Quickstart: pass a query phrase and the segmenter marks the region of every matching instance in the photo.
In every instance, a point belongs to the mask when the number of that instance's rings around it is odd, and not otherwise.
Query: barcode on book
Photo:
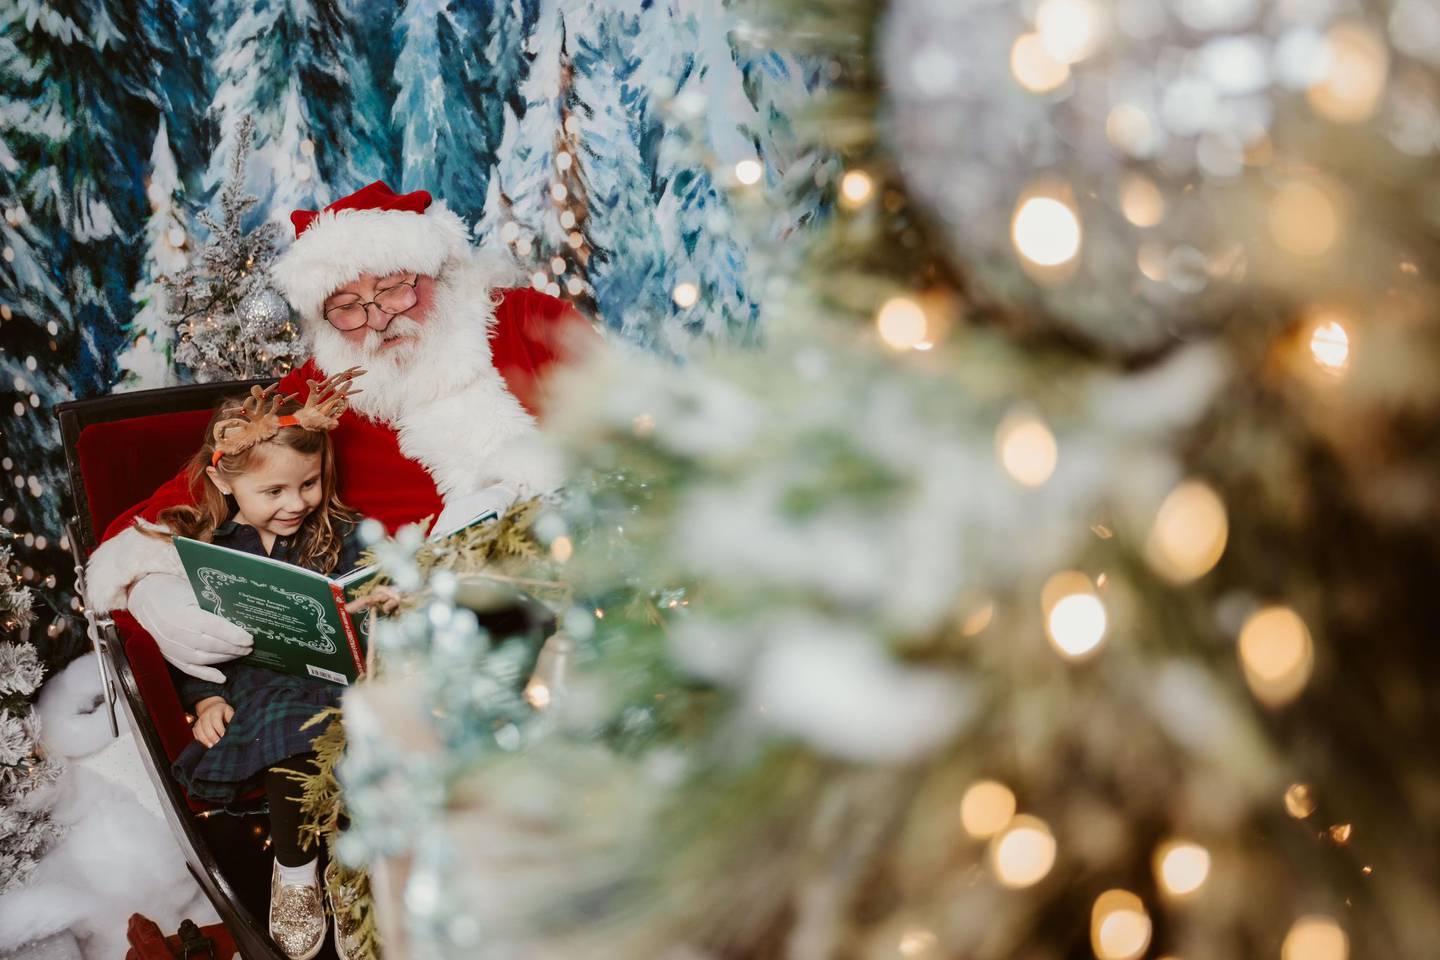
[[[315,677],[333,682],[342,685],[348,685],[348,679],[342,674],[332,671],[310,664],[306,664],[306,668],[309,673]]]

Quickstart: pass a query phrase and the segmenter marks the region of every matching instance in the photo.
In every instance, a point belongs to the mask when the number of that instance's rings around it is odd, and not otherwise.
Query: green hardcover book
[[[377,572],[375,567],[362,567],[336,578],[258,555],[177,536],[173,540],[201,608],[240,626],[253,635],[254,649],[241,662],[342,685],[352,683],[364,672],[369,616],[350,617],[343,606],[357,588]]]
[[[266,557],[178,536],[172,538],[200,607],[246,629],[254,639],[254,650],[239,661],[299,676],[307,676],[347,686],[364,673],[372,615],[349,616],[344,607],[360,588],[380,571],[374,566],[360,567],[336,578]],[[495,511],[487,511],[452,529],[431,534],[430,540],[444,539],[499,516]]]

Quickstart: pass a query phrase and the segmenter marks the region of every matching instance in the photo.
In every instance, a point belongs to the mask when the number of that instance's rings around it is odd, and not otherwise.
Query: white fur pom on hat
[[[307,323],[320,319],[323,302],[337,289],[365,273],[381,276],[402,271],[435,276],[448,261],[469,256],[471,249],[468,232],[462,220],[442,203],[434,203],[426,190],[397,195],[384,182],[377,181],[319,211],[295,210],[291,215],[297,239],[273,264],[272,274],[284,296]]]

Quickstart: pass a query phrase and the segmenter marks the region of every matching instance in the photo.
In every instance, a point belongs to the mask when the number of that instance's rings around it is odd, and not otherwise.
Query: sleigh
[[[171,763],[193,737],[168,667],[151,636],[124,610],[107,616],[86,608],[87,631],[96,652],[113,729],[118,733],[116,708],[124,709],[148,772],[189,869],[231,933],[242,956],[254,960],[284,960],[266,933],[271,857],[264,845],[269,826],[258,791],[247,810],[223,812],[186,794],[171,775]],[[175,474],[198,447],[212,410],[221,399],[271,381],[253,380],[173,387],[70,402],[56,407],[66,455],[74,510],[66,529],[83,597],[85,563],[101,537],[117,520],[127,520],[150,494]],[[594,335],[587,324],[557,301],[522,290],[509,292],[518,308],[491,333],[494,361],[514,393],[533,408],[539,377]],[[493,636],[529,635],[536,648],[553,629],[553,619],[543,606],[518,594],[496,602],[493,595],[476,615]],[[331,939],[327,937],[322,958],[334,956]]]

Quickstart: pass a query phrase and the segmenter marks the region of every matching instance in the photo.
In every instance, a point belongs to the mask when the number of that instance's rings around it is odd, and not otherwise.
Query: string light
[[[1039,418],[1025,412],[1016,412],[1006,416],[997,427],[996,438],[998,456],[1006,472],[1020,485],[1033,488],[1041,486],[1050,479],[1058,463],[1058,445],[1052,432]]]
[[[1142,955],[1149,944],[1152,932],[1151,920],[1140,898],[1129,891],[1113,889],[1100,894],[1092,907],[1091,930],[1092,949],[1099,960],[1134,960]]]
[[[1100,40],[1101,25],[1098,11],[1090,0],[1043,0],[1036,12],[1036,26],[1045,50],[1057,61],[1063,64],[1072,64],[1084,59],[1094,52]]]
[[[970,637],[976,636],[985,630],[993,620],[995,609],[994,602],[986,602],[969,612],[962,621],[960,629],[963,636]]]
[[[567,200],[569,193],[568,189],[565,184],[557,182],[552,184],[550,192],[552,197],[556,203],[563,203]]]
[[[927,326],[925,311],[918,302],[908,297],[901,296],[892,298],[884,303],[878,312],[876,322],[881,339],[889,346],[897,350],[911,349],[925,341]]]
[[[750,186],[759,182],[763,176],[763,167],[758,160],[751,158],[739,161],[735,166],[734,171],[737,181],[743,185]]]
[[[1039,882],[1051,871],[1056,857],[1057,845],[1049,826],[1041,819],[1027,815],[1015,816],[1004,831],[993,838],[989,849],[991,865],[999,882],[1008,888],[1024,888]]]
[[[1291,701],[1304,689],[1313,669],[1313,642],[1305,623],[1294,611],[1282,606],[1273,606],[1258,611],[1247,620],[1240,633],[1238,649],[1246,680],[1255,696],[1268,706],[1280,706]]]
[[[1368,119],[1374,114],[1385,88],[1390,63],[1384,40],[1368,27],[1352,22],[1337,24],[1328,31],[1325,38],[1325,72],[1323,77],[1308,90],[1307,97],[1313,109],[1327,118],[1338,123],[1358,123]]]
[[[515,221],[511,220],[506,222],[499,228],[499,236],[503,242],[512,243],[520,236],[520,227]]]
[[[1315,799],[1313,789],[1310,785],[1303,783],[1294,783],[1287,788],[1284,797],[1284,804],[1288,814],[1297,819],[1305,819],[1314,813],[1318,805]]]
[[[1207,485],[1198,481],[1187,481],[1171,492],[1161,504],[1146,544],[1146,558],[1156,571],[1173,582],[1184,583],[1197,579],[1210,571],[1220,559],[1228,540],[1228,522],[1225,507],[1219,495]]]
[[[1056,267],[1073,260],[1078,253],[1082,242],[1080,222],[1077,215],[1067,204],[1052,196],[1032,196],[1019,203],[1012,224],[1012,239],[1015,247],[1023,258],[1041,267]]]
[[[874,185],[872,180],[864,171],[852,170],[845,173],[840,182],[840,197],[842,206],[852,209],[858,208],[870,200],[874,192]]]
[[[524,692],[525,700],[538,710],[544,710],[550,705],[552,697],[550,689],[547,684],[537,679],[532,679],[527,685]]]
[[[918,957],[931,950],[937,945],[937,939],[934,933],[927,930],[918,929],[905,931],[901,936],[898,946],[899,951],[903,957]]]
[[[687,281],[676,284],[672,291],[672,298],[676,305],[684,309],[692,308],[698,301],[699,295],[699,287],[692,282]]]
[[[568,561],[573,555],[574,550],[573,543],[569,537],[563,535],[558,537],[551,543],[550,550],[551,556],[557,561],[563,563]]]
[[[962,798],[960,806],[961,823],[966,832],[977,839],[986,839],[1000,832],[1012,821],[1016,810],[1016,797],[1008,787],[994,780],[981,780],[969,787]]]
[[[1158,848],[1154,857],[1154,868],[1159,887],[1172,897],[1186,897],[1196,892],[1208,879],[1212,859],[1206,848],[1193,842],[1176,840],[1167,843]]]
[[[1321,185],[1307,180],[1290,180],[1278,189],[1271,203],[1269,215],[1269,230],[1277,244],[1287,251],[1304,256],[1317,256],[1327,251],[1333,244],[1338,234],[1339,225],[1337,212],[1329,194]]]
[[[1333,376],[1340,376],[1348,369],[1350,361],[1350,337],[1342,316],[1334,312],[1327,311],[1316,314],[1311,320],[1308,347],[1313,363],[1322,371]]]
[[[556,256],[551,259],[549,264],[551,272],[558,276],[564,274],[568,265],[562,257]]]
[[[1281,960],[1347,960],[1349,943],[1346,933],[1332,918],[1322,915],[1308,915],[1297,920],[1288,931],[1281,948]]]
[[[1068,65],[1054,58],[1046,48],[1039,33],[1027,33],[1017,38],[1011,49],[1010,64],[1012,74],[1022,87],[1034,93],[1044,93],[1057,89],[1068,80],[1070,73]]]
[[[1136,174],[1126,176],[1121,188],[1121,209],[1127,220],[1137,227],[1148,228],[1160,223],[1165,213],[1165,201],[1159,189],[1150,179]]]
[[[1099,597],[1091,593],[1069,594],[1054,605],[1046,621],[1047,633],[1054,647],[1069,659],[1081,659],[1095,652],[1104,640],[1107,627],[1107,617],[1105,608]]]

